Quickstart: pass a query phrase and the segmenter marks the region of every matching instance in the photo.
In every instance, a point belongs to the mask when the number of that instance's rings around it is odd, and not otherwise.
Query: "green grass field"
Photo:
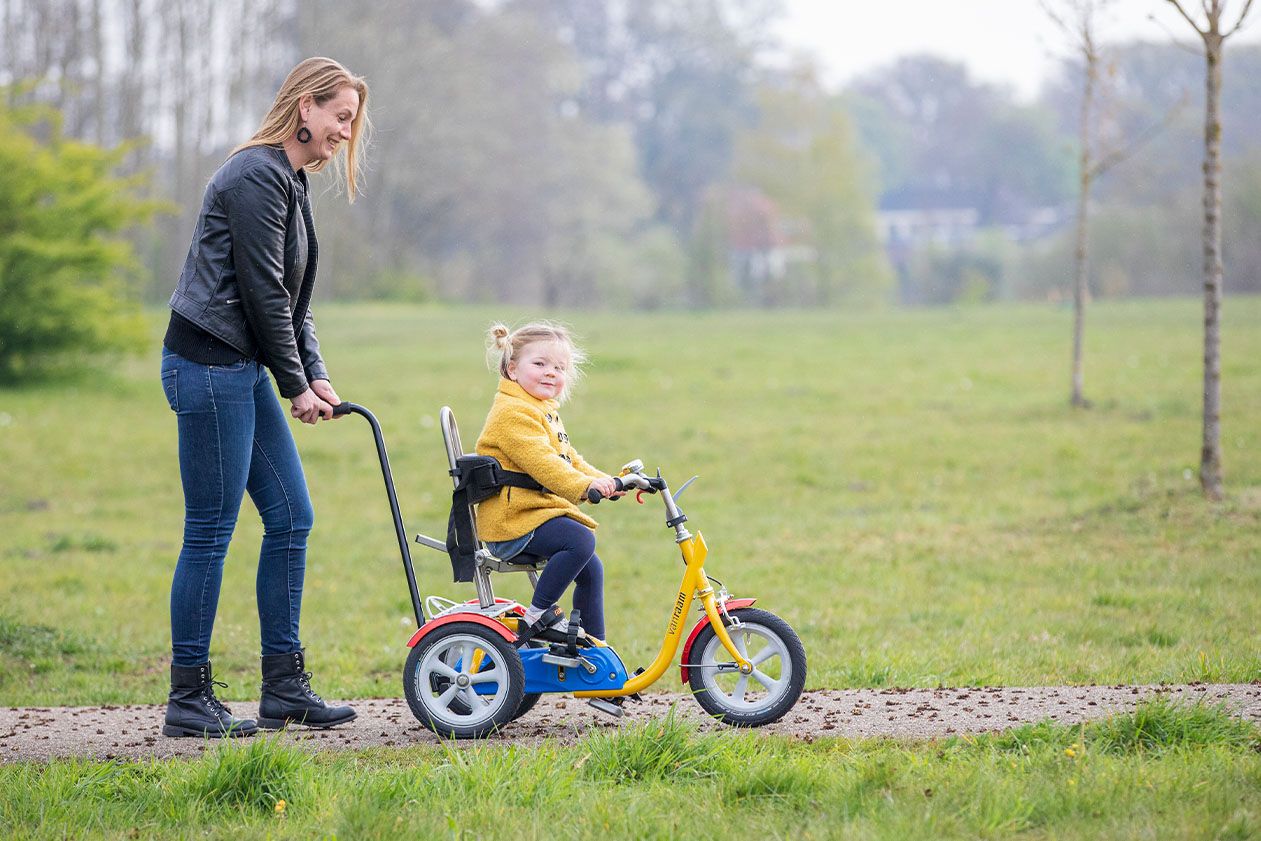
[[[115,837],[120,838],[686,838],[903,839],[912,838],[1249,839],[1261,835],[1261,736],[1255,727],[1212,709],[1154,702],[1124,716],[1078,728],[1047,724],[1029,725],[1006,734],[920,743],[830,739],[809,743],[732,731],[701,734],[671,718],[637,723],[569,745],[430,747],[309,755],[270,736],[214,747],[201,760],[128,763],[89,761],[0,765],[0,829],[7,838]]]
[[[744,313],[636,316],[569,314],[593,360],[565,421],[583,454],[608,470],[639,456],[678,485],[695,472],[703,477],[681,502],[711,547],[710,573],[795,625],[810,655],[809,687],[1261,680],[1261,365],[1261,298],[1226,302],[1223,432],[1229,497],[1212,505],[1198,495],[1200,312],[1194,300],[1096,304],[1088,333],[1088,412],[1067,409],[1068,312],[1034,305],[874,314]],[[197,761],[123,763],[82,760],[0,765],[0,835],[11,837],[545,837],[725,838],[740,830],[772,837],[1254,838],[1261,836],[1261,757],[1257,729],[1213,710],[1156,704],[1081,729],[1041,723],[1003,735],[929,742],[787,740],[731,731],[703,734],[672,720],[637,723],[569,745],[399,749],[313,756],[267,737],[218,747]],[[153,314],[154,355],[57,382],[0,391],[0,706],[164,701],[168,658],[167,589],[182,530],[174,425],[157,381],[162,314]],[[367,424],[356,418],[296,430],[317,508],[302,624],[317,687],[328,697],[399,696],[410,609]],[[322,307],[321,336],[338,391],[382,418],[409,530],[441,533],[450,496],[436,413],[450,403],[472,444],[495,383],[481,361],[481,332],[491,320],[521,313],[384,306]],[[658,506],[626,501],[599,507],[601,555],[607,563],[610,637],[631,668],[651,659],[681,570]],[[228,561],[213,654],[226,699],[254,698],[258,680],[253,568],[260,530],[248,501]],[[468,598],[470,585],[452,585],[446,556],[415,547],[422,592]],[[526,582],[507,576],[500,591],[521,598]]]
[[[796,626],[811,657],[808,687],[841,687],[1256,680],[1261,676],[1261,383],[1261,299],[1232,299],[1225,308],[1223,427],[1228,499],[1210,505],[1198,493],[1200,312],[1195,300],[1095,304],[1089,318],[1087,383],[1094,410],[1067,408],[1068,311],[1041,305],[866,314],[749,312],[688,315],[566,315],[588,347],[592,363],[565,415],[573,440],[588,459],[610,470],[637,456],[677,485],[694,473],[702,477],[681,502],[711,547],[709,570],[738,594],[749,594]],[[0,581],[0,705],[160,702],[167,678],[169,581],[181,535],[182,502],[176,464],[174,420],[159,388],[157,350],[164,315],[154,313],[154,355],[79,378],[0,391]],[[317,511],[306,588],[303,634],[320,691],[331,697],[399,696],[410,609],[369,429],[358,417],[296,429]],[[440,405],[452,405],[471,447],[495,386],[481,355],[486,324],[520,312],[392,306],[325,306],[319,311],[322,343],[340,395],[370,407],[383,423],[408,529],[437,535],[444,529],[450,489],[436,419]],[[600,551],[608,570],[609,635],[631,669],[650,660],[661,637],[681,566],[658,505],[601,505]],[[251,698],[258,678],[253,575],[260,530],[248,499],[228,561],[212,654],[229,698]],[[472,585],[453,585],[446,555],[414,547],[421,592],[470,598]],[[526,596],[524,578],[500,577],[504,594]]]

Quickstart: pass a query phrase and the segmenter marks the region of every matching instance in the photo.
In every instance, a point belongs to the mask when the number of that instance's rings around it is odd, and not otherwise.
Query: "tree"
[[[891,274],[875,231],[874,199],[875,185],[864,157],[859,152],[850,119],[840,105],[824,94],[811,67],[800,67],[764,84],[757,92],[758,124],[737,136],[734,174],[739,181],[756,187],[776,204],[786,227],[795,232],[794,244],[808,246],[814,254],[808,264],[810,288],[798,299],[787,303],[829,306],[843,300],[850,303],[880,299],[891,285]]]
[[[1081,409],[1090,405],[1084,394],[1084,322],[1086,299],[1088,295],[1088,216],[1093,184],[1103,170],[1096,154],[1093,128],[1097,88],[1101,80],[1101,52],[1095,36],[1096,17],[1112,0],[1063,0],[1072,19],[1063,18],[1050,3],[1044,0],[1043,7],[1052,20],[1074,39],[1076,49],[1082,62],[1082,84],[1078,123],[1078,158],[1077,181],[1078,190],[1074,234],[1073,326],[1070,404]]]
[[[972,81],[965,65],[928,54],[906,56],[860,77],[846,89],[846,102],[860,136],[881,162],[881,208],[890,209],[975,208],[981,227],[1021,220],[1033,209],[1058,203],[1066,193],[1067,162],[1060,137],[1046,115],[1037,108],[1016,104],[1008,90]]]
[[[1220,325],[1223,274],[1221,220],[1221,144],[1222,126],[1220,112],[1223,49],[1225,41],[1239,29],[1251,8],[1252,0],[1246,0],[1234,24],[1224,30],[1222,25],[1227,0],[1203,0],[1204,24],[1200,23],[1185,10],[1182,0],[1167,0],[1202,39],[1206,64],[1206,90],[1204,131],[1203,198],[1204,220],[1203,230],[1204,337],[1203,414],[1201,458],[1199,475],[1202,491],[1209,499],[1220,500],[1223,494],[1222,458],[1220,439],[1220,394],[1221,390]]]
[[[1073,259],[1074,267],[1073,298],[1074,307],[1070,405],[1086,409],[1090,404],[1084,393],[1084,332],[1085,310],[1088,295],[1088,220],[1094,184],[1110,169],[1119,164],[1170,122],[1181,106],[1181,101],[1172,105],[1160,123],[1146,127],[1131,142],[1117,136],[1107,139],[1101,125],[1110,114],[1104,113],[1104,87],[1116,69],[1110,64],[1105,66],[1103,52],[1096,38],[1098,18],[1114,0],[1057,0],[1064,8],[1064,15],[1048,0],[1041,0],[1044,11],[1070,38],[1081,62],[1081,88],[1077,111],[1078,163]]]
[[[0,103],[0,194],[6,197],[0,204],[0,383],[33,374],[70,354],[135,349],[147,339],[143,321],[131,287],[138,270],[131,245],[119,233],[150,218],[160,206],[135,197],[141,179],[122,179],[112,175],[126,149],[106,150],[62,137],[55,111],[37,106],[13,107]]]

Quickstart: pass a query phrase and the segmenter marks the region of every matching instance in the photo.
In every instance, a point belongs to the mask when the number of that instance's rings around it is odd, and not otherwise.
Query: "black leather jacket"
[[[257,145],[233,155],[219,168],[208,184],[188,255],[169,305],[176,313],[240,351],[243,356],[261,359],[271,370],[283,397],[294,397],[307,389],[311,380],[329,378],[320,352],[309,304],[314,282],[317,250],[305,171],[295,172],[282,148]]]

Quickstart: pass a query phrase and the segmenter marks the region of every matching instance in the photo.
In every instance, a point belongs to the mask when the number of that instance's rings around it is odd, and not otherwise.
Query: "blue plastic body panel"
[[[541,648],[522,648],[520,652],[526,677],[524,691],[528,693],[567,693],[590,690],[621,689],[629,679],[625,668],[619,657],[611,647],[600,648],[589,647],[580,649],[581,656],[596,665],[595,674],[590,673],[584,668],[563,668],[556,665],[543,662],[541,658],[549,650]],[[475,690],[480,694],[493,694],[498,687],[494,684],[477,684]]]

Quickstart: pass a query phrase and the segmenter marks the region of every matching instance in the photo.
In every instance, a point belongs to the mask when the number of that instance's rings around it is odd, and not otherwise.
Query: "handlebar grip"
[[[589,488],[586,495],[589,502],[593,504],[597,504],[606,497],[598,490],[594,488]],[[618,491],[625,491],[625,486],[620,477],[613,477]],[[611,497],[612,501],[616,501],[617,497]]]
[[[347,401],[343,401],[333,407],[333,417],[337,417],[351,413],[352,411],[353,404]]]

